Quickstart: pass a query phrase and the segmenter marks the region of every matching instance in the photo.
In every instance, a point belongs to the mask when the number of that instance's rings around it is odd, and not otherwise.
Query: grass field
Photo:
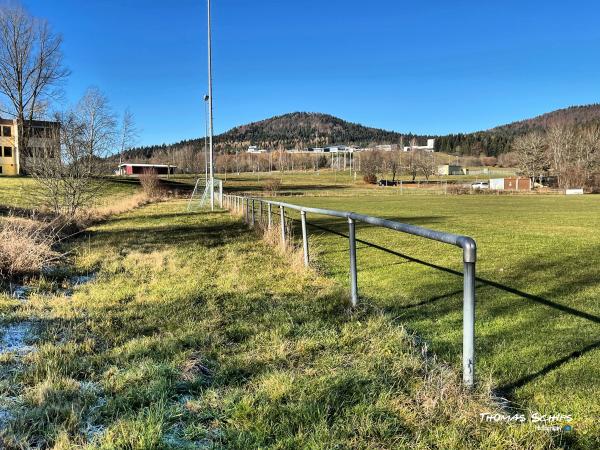
[[[88,234],[69,246],[78,252],[71,270],[78,274],[95,273],[94,281],[76,288],[72,295],[60,290],[60,274],[37,284],[40,290],[25,303],[3,297],[0,305],[3,323],[29,321],[38,335],[31,342],[38,350],[21,358],[13,354],[3,355],[0,397],[11,405],[2,412],[4,446],[28,447],[132,449],[237,448],[415,448],[419,449],[508,448],[554,448],[549,435],[531,427],[480,422],[479,413],[497,411],[483,388],[469,395],[460,388],[459,375],[424,352],[394,314],[366,305],[353,312],[348,309],[343,285],[290,263],[290,257],[280,254],[226,213],[185,213],[185,201],[153,204],[111,219],[90,229]]]
[[[295,174],[283,183],[303,196],[283,199],[299,204],[354,211],[471,236],[478,242],[476,338],[478,389],[469,396],[459,388],[462,318],[460,249],[358,224],[358,238],[392,250],[386,253],[361,242],[358,249],[360,309],[352,314],[347,309],[348,264],[347,239],[324,231],[348,232],[346,222],[308,215],[311,252],[318,273],[299,270],[294,259],[277,253],[225,213],[184,214],[185,201],[148,206],[108,220],[68,247],[77,254],[69,271],[98,274],[90,284],[76,288],[73,297],[60,288],[64,274],[34,282],[41,291],[23,303],[0,296],[1,323],[32,322],[38,352],[23,357],[0,355],[0,423],[3,419],[2,399],[8,399],[14,419],[4,432],[6,442],[54,444],[59,448],[82,446],[113,448],[553,448],[600,448],[600,255],[600,197],[462,195],[399,195],[390,190],[365,188],[331,178],[330,172],[316,191],[314,175]],[[497,410],[487,396],[486,385],[511,401],[512,412],[572,415],[571,433],[538,432],[533,425],[479,423],[479,413]],[[225,188],[261,191],[261,184],[241,176]],[[423,344],[429,351],[423,359]]]
[[[0,177],[0,206],[18,208],[35,208],[40,207],[39,198],[36,194],[36,187],[35,180],[30,177]],[[102,194],[97,198],[94,206],[101,207],[109,205],[111,203],[132,195],[139,190],[139,183],[135,180],[112,179],[106,178],[102,184]]]
[[[360,195],[350,198],[323,197],[294,199],[294,203],[363,213],[446,231],[472,236],[478,242],[476,335],[477,366],[480,379],[490,379],[500,394],[506,396],[522,409],[548,414],[569,414],[574,417],[575,427],[598,445],[600,404],[600,240],[600,197],[532,196],[412,196],[380,198]],[[359,290],[364,302],[382,308],[425,339],[436,354],[460,369],[462,315],[461,274],[446,272],[444,267],[461,272],[461,250],[439,243],[402,235],[392,231],[357,225],[357,237],[415,259],[387,253],[363,244],[358,246]],[[347,239],[310,227],[312,251],[328,275],[346,284],[348,279]],[[347,234],[347,224],[335,219],[314,216],[307,219],[313,224]]]
[[[359,173],[355,176],[348,171],[334,171],[325,169],[317,172],[311,171],[303,172],[299,171],[291,172],[266,172],[231,174],[216,174],[219,178],[224,180],[227,188],[238,192],[259,193],[264,192],[264,186],[270,180],[278,180],[282,186],[277,190],[284,195],[333,195],[337,196],[362,194],[397,195],[400,191],[400,187],[381,187],[365,183]],[[467,184],[476,180],[488,180],[490,175],[465,175],[463,176],[431,176],[429,180],[432,190],[436,188],[436,183],[441,183],[436,189],[443,190],[444,183],[453,184]],[[418,193],[426,191],[421,185],[419,190],[412,182],[412,178],[408,176],[397,176],[395,180],[403,180],[404,184],[403,189],[404,193]],[[187,175],[176,175],[175,179],[182,182],[191,184],[195,182],[197,176]],[[428,180],[421,176],[417,176],[416,182],[424,183]],[[511,169],[506,169],[508,173],[512,173]],[[391,179],[391,175],[386,178]]]

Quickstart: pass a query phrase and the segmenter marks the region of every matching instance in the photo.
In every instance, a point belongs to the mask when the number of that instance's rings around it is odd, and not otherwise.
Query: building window
[[[11,130],[12,130],[10,126],[2,126],[2,135],[6,137],[11,137]]]
[[[4,157],[10,157],[12,158],[13,153],[12,148],[13,147],[4,147]]]

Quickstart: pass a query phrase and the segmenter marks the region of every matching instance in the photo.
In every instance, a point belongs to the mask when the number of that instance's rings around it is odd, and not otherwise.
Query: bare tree
[[[69,75],[69,71],[63,67],[61,47],[63,37],[52,32],[46,21],[31,17],[22,7],[2,6],[0,10],[0,94],[8,100],[8,105],[0,108],[0,112],[11,115],[18,120],[18,132],[20,147],[26,148],[29,135],[26,124],[30,121],[43,115],[50,100],[56,98],[60,93],[60,84]]]
[[[435,175],[437,167],[433,153],[429,153],[422,150],[414,150],[410,153],[414,153],[414,163],[416,166],[416,170],[421,172],[421,173],[428,181],[430,176]],[[413,178],[414,181],[414,175]]]
[[[115,144],[116,130],[116,124],[115,115],[109,105],[108,98],[96,87],[91,87],[86,90],[84,95],[77,105],[76,113],[83,124],[83,141],[87,149],[88,159],[106,157],[113,149]]]
[[[95,88],[87,91],[74,110],[56,116],[56,121],[60,123],[60,127],[55,127],[57,148],[55,153],[33,156],[30,170],[38,185],[41,197],[45,204],[57,214],[73,217],[84,207],[89,206],[99,193],[101,182],[100,178],[104,172],[104,161],[102,157],[106,155],[114,142],[115,130],[114,116],[108,105],[106,97]]]
[[[119,164],[121,164],[123,159],[124,152],[131,149],[135,144],[137,140],[138,136],[138,131],[136,127],[133,113],[131,112],[129,108],[126,108],[123,114],[121,123],[121,127],[119,131],[119,152],[120,150]]]
[[[549,170],[550,164],[545,136],[539,132],[532,132],[525,135],[517,137],[513,143],[513,147],[517,160],[517,166],[521,174],[531,178],[540,177]]]
[[[576,160],[578,165],[581,167],[583,178],[583,185],[590,185],[596,172],[600,171],[600,127],[597,125],[591,125],[581,130],[577,134],[577,153]]]
[[[400,154],[396,149],[392,151],[388,152],[384,155],[384,162],[386,170],[390,173],[392,177],[392,181],[395,181],[396,177],[399,172],[401,167]]]
[[[412,150],[407,152],[403,153],[402,158],[402,167],[406,173],[412,177],[412,181],[414,182],[418,173],[419,169],[416,152]]]
[[[559,186],[563,186],[566,181],[565,176],[568,169],[568,161],[574,149],[575,143],[575,134],[573,128],[560,124],[550,126],[546,134],[546,141],[548,148],[548,155],[553,171],[558,177],[558,182]]]
[[[381,171],[383,164],[383,156],[379,151],[375,150],[371,150],[363,153],[362,157],[361,166],[361,172],[363,175],[363,180],[374,185],[377,181],[377,174]]]

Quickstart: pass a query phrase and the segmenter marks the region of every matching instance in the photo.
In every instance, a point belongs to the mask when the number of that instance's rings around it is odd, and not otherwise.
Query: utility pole
[[[209,171],[210,193],[210,198],[211,210],[214,210],[214,178],[213,155],[213,103],[212,80],[212,54],[211,31],[211,0],[207,0],[208,32],[208,79],[209,113]]]

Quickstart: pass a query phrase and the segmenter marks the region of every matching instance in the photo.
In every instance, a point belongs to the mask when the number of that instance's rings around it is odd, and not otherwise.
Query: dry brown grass
[[[46,266],[57,260],[60,255],[53,248],[60,226],[57,222],[43,222],[17,217],[8,217],[0,220],[0,275],[10,277],[21,276],[39,272]]]
[[[55,244],[79,233],[84,229],[95,223],[105,220],[111,216],[123,213],[155,201],[161,200],[161,198],[151,198],[144,192],[140,192],[135,195],[117,200],[108,206],[92,208],[80,212],[72,219],[62,216],[56,217],[41,212],[32,218],[12,216],[0,218],[0,275],[11,278],[37,274],[45,267],[59,261],[60,255],[54,248]]]
[[[160,200],[157,198],[151,198],[144,192],[139,192],[137,194],[117,200],[109,205],[100,207],[92,208],[80,212],[75,219],[80,229],[90,225],[92,223],[104,220],[113,215],[120,214],[145,205],[153,201]]]
[[[281,188],[282,184],[280,180],[278,179],[272,178],[274,179],[268,179],[265,183],[263,188],[263,190],[272,194],[276,194]]]
[[[292,224],[286,223],[286,242],[284,246],[281,241],[281,230],[279,221],[274,220],[270,229],[268,227],[266,223],[262,223],[257,220],[254,229],[262,238],[266,242],[277,249],[280,254],[284,255],[286,259],[295,272],[300,272],[308,270],[304,265],[304,261],[302,244],[295,243],[291,225]]]

